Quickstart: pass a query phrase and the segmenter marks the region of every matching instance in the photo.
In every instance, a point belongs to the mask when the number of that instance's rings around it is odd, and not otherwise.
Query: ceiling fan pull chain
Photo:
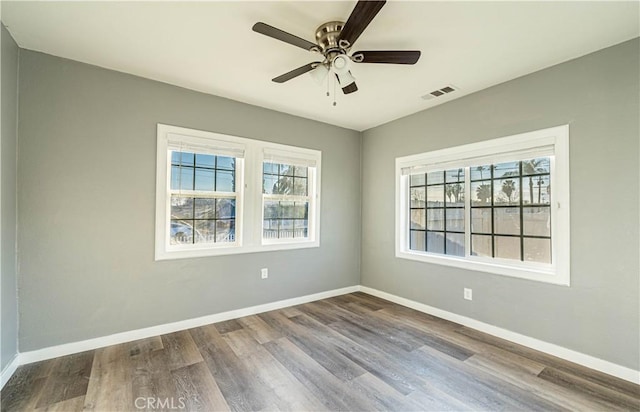
[[[333,79],[334,83],[334,88],[333,95],[334,97],[333,102],[333,106],[335,106],[337,105],[336,98],[336,87],[337,79],[335,78]]]
[[[330,95],[330,85],[331,79],[330,81],[331,77],[329,76],[327,76],[327,87],[326,96],[329,97]]]

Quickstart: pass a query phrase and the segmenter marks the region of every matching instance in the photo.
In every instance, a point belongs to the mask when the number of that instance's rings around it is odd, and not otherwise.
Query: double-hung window
[[[274,244],[291,241],[291,239],[306,240],[313,239],[315,227],[312,223],[317,215],[315,196],[315,190],[317,163],[314,156],[305,156],[281,150],[271,149],[265,149],[263,161],[263,182],[262,189],[263,227],[262,238],[264,244]]]
[[[319,246],[320,151],[158,124],[156,216],[156,260],[264,251]]]
[[[416,260],[560,284],[569,284],[569,208],[568,127],[564,126],[411,156],[396,159],[396,256]]]

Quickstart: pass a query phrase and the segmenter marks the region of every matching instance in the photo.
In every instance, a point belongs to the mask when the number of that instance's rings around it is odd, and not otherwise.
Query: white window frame
[[[569,125],[556,127],[460,146],[397,158],[395,166],[396,176],[396,225],[395,257],[519,278],[569,286],[570,282],[570,246],[569,159]],[[548,264],[475,256],[469,255],[470,235],[470,174],[465,172],[465,234],[466,256],[462,257],[417,251],[409,249],[409,174],[460,168],[511,161],[523,160],[542,156],[550,156],[550,184],[552,188],[551,208],[551,231],[552,263]]]
[[[320,247],[320,203],[321,151],[192,129],[168,125],[157,124],[156,198],[155,260],[163,260],[260,252],[316,247]],[[235,242],[227,242],[185,245],[170,245],[170,224],[171,194],[170,181],[171,159],[169,155],[171,147],[175,147],[176,141],[182,142],[187,150],[195,147],[198,153],[220,154],[228,156],[236,152],[242,155],[236,156],[236,193],[203,192],[204,197],[236,197]],[[262,176],[265,153],[270,153],[275,151],[286,152],[293,159],[302,159],[313,165],[308,172],[314,176],[309,178],[309,221],[308,237],[300,238],[282,239],[278,242],[264,242],[262,238],[263,215]],[[183,194],[200,194],[194,191],[183,191]]]

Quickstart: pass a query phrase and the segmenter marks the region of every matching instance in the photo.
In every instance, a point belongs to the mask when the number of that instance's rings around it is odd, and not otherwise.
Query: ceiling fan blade
[[[349,94],[357,91],[358,89],[358,88],[355,82],[354,82],[343,88],[342,89],[343,93],[345,94]]]
[[[258,21],[251,29],[256,32],[276,39],[304,49],[309,51],[313,48],[318,48],[317,44],[311,42],[286,32],[264,23]]]
[[[352,54],[353,61],[357,63],[375,63],[398,64],[407,64],[411,65],[416,63],[419,59],[421,55],[421,51],[359,51]]]
[[[322,62],[313,62],[308,64],[307,64],[275,78],[271,81],[278,83],[283,83],[294,78],[299,76],[312,70],[319,64]]]
[[[344,26],[340,34],[340,41],[345,41],[348,43],[345,48],[352,46],[366,28],[384,5],[387,1],[375,1],[359,0]]]

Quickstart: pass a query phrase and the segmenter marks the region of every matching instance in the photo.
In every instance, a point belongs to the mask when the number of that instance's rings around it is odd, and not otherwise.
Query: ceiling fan
[[[375,1],[359,0],[346,22],[336,21],[327,22],[318,27],[315,34],[316,44],[261,22],[256,23],[252,29],[256,32],[313,52],[321,54],[325,59],[309,63],[272,79],[275,83],[283,83],[308,72],[313,71],[312,75],[320,82],[330,73],[334,73],[344,94],[349,94],[359,90],[351,73],[351,63],[362,63],[415,64],[420,57],[421,51],[358,51],[350,54],[351,47],[384,5],[387,1]]]

